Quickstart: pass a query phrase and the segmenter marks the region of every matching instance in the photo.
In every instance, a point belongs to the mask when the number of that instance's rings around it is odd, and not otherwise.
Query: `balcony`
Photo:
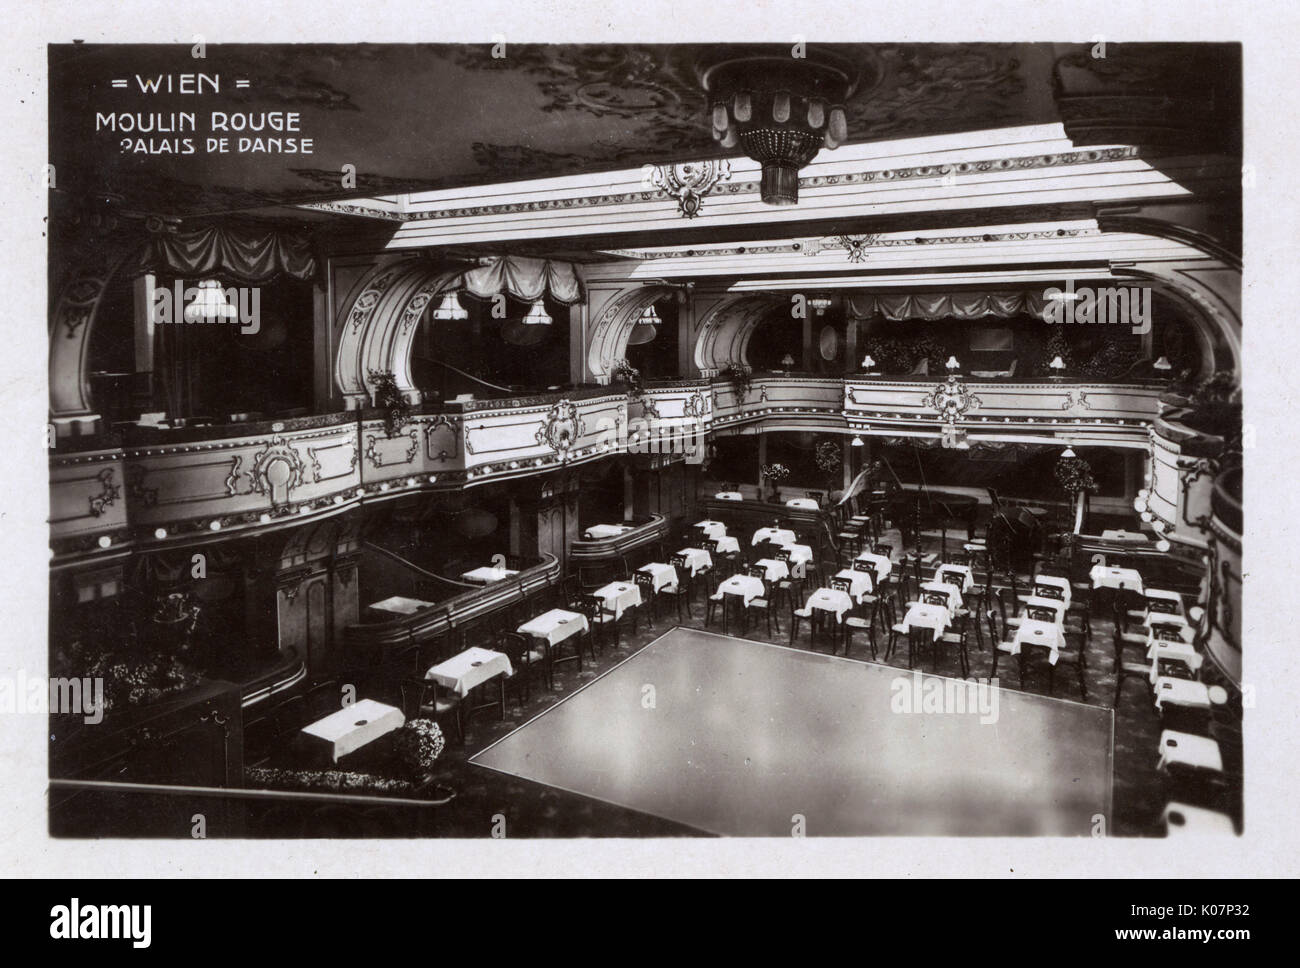
[[[970,439],[1149,448],[1160,388],[1157,384],[1043,380],[1001,381],[959,377],[841,377],[769,372],[755,375],[744,393],[726,379],[654,381],[635,394],[619,384],[419,406],[389,430],[380,410],[355,411],[264,422],[167,429],[132,427],[112,437],[58,451],[51,458],[51,532],[54,566],[115,556],[131,548],[155,548],[174,542],[197,543],[331,515],[362,504],[426,490],[452,490],[539,473],[629,452],[657,454],[660,461],[675,460],[705,433],[752,433],[785,430],[836,430],[866,435],[938,437],[949,427],[967,432]]]

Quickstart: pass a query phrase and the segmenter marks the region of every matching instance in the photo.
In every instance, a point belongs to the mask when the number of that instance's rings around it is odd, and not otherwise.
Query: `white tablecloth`
[[[723,581],[718,587],[718,592],[724,595],[740,595],[746,608],[755,598],[762,598],[764,593],[764,586],[761,579],[746,575],[736,575]]]
[[[765,540],[770,541],[779,546],[785,546],[796,542],[796,534],[792,530],[768,527],[764,527],[755,531],[752,540],[752,545],[757,545]]]
[[[788,563],[784,561],[772,559],[760,559],[754,563],[766,569],[767,580],[770,582],[775,582],[789,577],[790,573]]]
[[[736,491],[725,491],[723,492],[719,492],[714,495],[715,499],[731,501],[740,501],[744,499],[741,493]]]
[[[401,709],[370,699],[362,699],[302,728],[302,732],[322,740],[329,744],[334,761],[366,745],[376,739],[402,726],[406,722]]]
[[[1156,635],[1156,625],[1163,625],[1177,629],[1179,639],[1189,647],[1195,637],[1195,629],[1187,623],[1164,622],[1153,625],[1148,625],[1148,647],[1154,642],[1161,641],[1167,642],[1171,640],[1163,639]]]
[[[711,555],[706,549],[698,548],[683,548],[677,553],[685,559],[687,566],[690,570],[693,578],[701,569],[711,568],[713,564]]]
[[[636,570],[651,575],[653,579],[653,588],[657,592],[664,588],[674,586],[676,581],[676,570],[671,564],[659,563],[650,563]]]
[[[1055,616],[1054,623],[1063,627],[1066,610],[1065,603],[1054,599],[1031,596],[1021,603],[1020,613],[1023,617],[1029,607],[1050,609]]]
[[[695,527],[701,529],[705,536],[711,539],[717,539],[726,535],[727,531],[726,526],[723,522],[705,519],[706,520],[695,523]]]
[[[589,627],[588,621],[585,615],[562,609],[553,609],[535,617],[518,627],[517,631],[521,634],[545,640],[552,646],[576,634],[587,631]]]
[[[863,596],[872,593],[873,580],[870,572],[856,571],[852,569],[844,569],[836,573],[835,578],[847,580],[850,582],[850,594],[856,601],[860,601]]]
[[[870,552],[865,552],[857,556],[859,560],[871,562],[874,565],[878,582],[884,579],[892,572],[892,563],[887,557]]]
[[[477,647],[472,647],[427,670],[425,678],[436,682],[463,697],[473,688],[499,675],[512,676],[514,671],[508,657],[503,653]]]
[[[813,510],[818,510],[819,506],[816,501],[810,498],[793,498],[786,501],[786,507]]]
[[[462,573],[461,578],[466,581],[485,585],[517,575],[519,571],[504,568],[484,566]]]
[[[635,583],[616,581],[608,584],[591,594],[603,602],[605,608],[614,613],[616,619],[621,617],[626,609],[641,604],[642,599],[640,589]]]
[[[1133,569],[1096,565],[1088,572],[1094,588],[1107,587],[1117,589],[1122,585],[1128,590],[1143,592],[1143,584],[1141,575]]]
[[[1147,588],[1144,595],[1149,599],[1157,599],[1172,602],[1177,610],[1173,613],[1150,610],[1153,615],[1165,614],[1171,618],[1181,618],[1184,614],[1182,597],[1177,592],[1155,588]]]
[[[1023,645],[1045,646],[1050,649],[1049,663],[1055,665],[1059,657],[1059,650],[1065,647],[1063,634],[1059,626],[1053,622],[1045,622],[1028,618],[1023,618],[1012,641],[1011,655],[1017,655]]]
[[[972,572],[969,566],[950,564],[943,564],[938,567],[936,574],[936,579],[942,581],[946,578],[953,579],[950,583],[957,584],[963,594],[970,590],[974,584]]]
[[[1140,532],[1135,533],[1121,530],[1113,530],[1109,529],[1102,532],[1101,536],[1102,540],[1123,541],[1138,543],[1149,543],[1148,536]]]
[[[1210,709],[1211,703],[1207,687],[1202,682],[1169,677],[1158,677],[1154,686],[1155,703],[1156,709],[1163,710],[1164,703],[1198,709]]]
[[[961,590],[955,585],[949,583],[936,581],[924,582],[920,587],[924,591],[937,592],[945,594],[948,600],[948,607],[949,611],[955,611],[962,606],[962,599]]]
[[[817,609],[834,613],[837,623],[842,623],[845,614],[852,609],[852,601],[848,593],[839,590],[828,588],[819,588],[807,600],[806,607],[810,609]]]
[[[740,551],[738,540],[735,536],[724,535],[716,539],[716,549],[719,554],[736,553]]]
[[[630,527],[626,525],[615,525],[600,524],[589,527],[584,534],[588,539],[596,540],[615,537],[628,531]]]
[[[950,625],[950,615],[948,609],[942,606],[918,603],[911,606],[905,615],[901,624],[909,628],[913,626],[930,628],[934,630],[937,636],[942,634],[945,629]]]
[[[1153,686],[1160,677],[1160,661],[1176,661],[1182,663],[1193,675],[1197,673],[1203,661],[1203,657],[1190,645],[1184,642],[1175,642],[1164,640],[1157,640],[1149,644],[1147,656],[1151,663],[1149,679]]]
[[[813,561],[813,551],[809,545],[791,543],[784,546],[786,550],[791,554],[789,559],[792,565],[803,564]]]
[[[889,557],[892,562],[899,563],[904,547],[901,531],[895,528],[890,528],[882,531],[874,545],[887,545],[890,549]]]
[[[1222,773],[1223,766],[1219,744],[1211,738],[1172,730],[1163,730],[1159,739],[1160,757],[1156,768],[1162,771],[1175,764],[1202,768]]]
[[[377,610],[402,615],[408,615],[413,614],[423,608],[430,606],[435,603],[399,596],[392,596],[381,601],[372,604],[368,607]]]
[[[1034,585],[1039,586],[1046,586],[1061,590],[1064,604],[1068,608],[1071,602],[1072,589],[1068,579],[1055,576],[1039,576],[1034,580]]]

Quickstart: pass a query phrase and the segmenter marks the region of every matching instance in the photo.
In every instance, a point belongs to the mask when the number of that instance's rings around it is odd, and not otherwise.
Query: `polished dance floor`
[[[989,835],[1089,836],[1103,823],[1110,830],[1113,724],[1111,710],[995,687],[977,691],[972,683],[679,627],[470,759],[478,766],[636,810],[713,834],[740,836]]]

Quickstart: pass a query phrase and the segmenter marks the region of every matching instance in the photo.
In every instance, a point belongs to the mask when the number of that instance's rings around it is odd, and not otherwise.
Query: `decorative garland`
[[[370,380],[374,388],[373,395],[375,407],[385,410],[384,420],[386,437],[392,438],[398,435],[409,420],[411,408],[409,402],[398,387],[394,374],[389,371],[370,371]]]

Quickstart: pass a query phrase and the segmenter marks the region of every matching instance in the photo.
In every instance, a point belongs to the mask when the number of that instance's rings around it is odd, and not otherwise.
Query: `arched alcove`
[[[615,363],[626,356],[628,339],[637,320],[646,307],[676,291],[669,286],[639,286],[611,296],[600,309],[598,316],[591,327],[587,353],[587,368],[597,383],[609,383]]]

